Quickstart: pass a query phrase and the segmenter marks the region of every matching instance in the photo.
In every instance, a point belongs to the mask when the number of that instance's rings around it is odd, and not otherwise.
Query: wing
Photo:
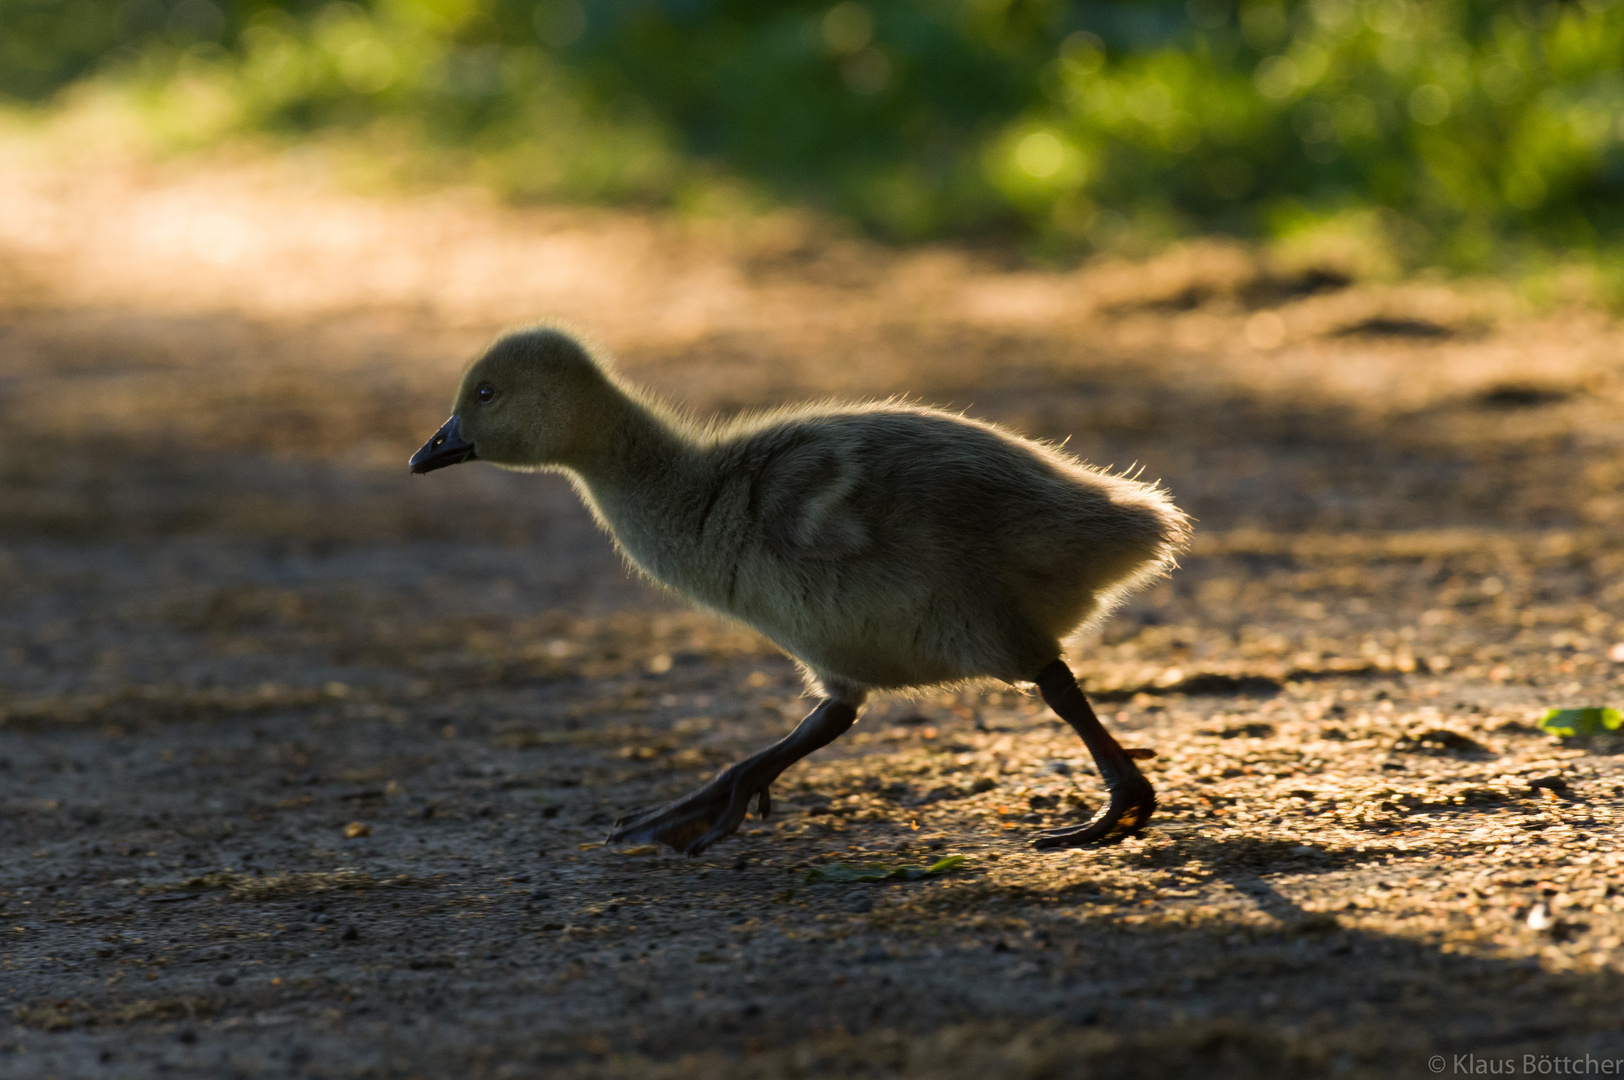
[[[847,447],[812,444],[783,449],[759,480],[758,521],[771,544],[790,557],[805,559],[844,559],[861,553],[872,545],[873,529],[856,497],[861,483],[861,461]]]

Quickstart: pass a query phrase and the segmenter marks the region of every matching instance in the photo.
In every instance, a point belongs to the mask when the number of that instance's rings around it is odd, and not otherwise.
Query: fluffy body
[[[1099,617],[1134,587],[1170,568],[1188,538],[1188,519],[1159,487],[1086,465],[1056,448],[950,412],[899,403],[797,407],[710,426],[694,422],[626,384],[568,334],[540,327],[505,336],[466,371],[454,413],[478,457],[508,467],[562,469],[634,567],[692,601],[754,627],[799,661],[827,697],[857,705],[869,693],[986,677],[1027,683],[1059,655],[1061,639]]]

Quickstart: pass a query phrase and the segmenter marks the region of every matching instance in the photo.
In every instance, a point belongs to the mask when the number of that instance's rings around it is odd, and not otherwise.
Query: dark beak
[[[411,472],[415,474],[426,473],[437,469],[471,460],[477,457],[473,444],[464,441],[460,434],[458,417],[453,415],[425,445],[410,459],[409,466]]]

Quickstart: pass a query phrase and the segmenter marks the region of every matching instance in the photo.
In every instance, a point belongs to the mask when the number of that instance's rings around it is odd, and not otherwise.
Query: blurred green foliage
[[[719,178],[737,178],[779,198],[810,199],[894,238],[1015,232],[1054,252],[1140,245],[1203,230],[1276,237],[1337,228],[1378,235],[1400,261],[1484,270],[1515,253],[1616,254],[1624,234],[1624,0],[1093,0],[842,0],[838,4],[733,0],[279,0],[0,0],[0,94],[40,103],[80,80],[133,95],[174,139],[208,140],[243,131],[384,131],[409,144],[450,149],[484,178],[516,196],[683,201]]]
[[[1615,733],[1624,725],[1624,712],[1603,706],[1575,709],[1549,709],[1539,722],[1540,729],[1563,738],[1586,738]]]

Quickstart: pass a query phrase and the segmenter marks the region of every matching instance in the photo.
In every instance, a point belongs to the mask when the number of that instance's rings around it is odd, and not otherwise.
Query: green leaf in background
[[[1577,709],[1551,709],[1539,722],[1539,727],[1546,732],[1562,737],[1585,737],[1617,731],[1624,722],[1624,713],[1612,708],[1593,707]]]
[[[857,0],[761,3],[700,0],[0,0],[0,115],[22,107],[75,109],[116,94],[121,126],[178,149],[259,133],[290,139],[326,132],[403,169],[403,178],[477,179],[516,199],[615,201],[698,210],[810,201],[890,238],[1014,237],[1059,260],[1101,251],[1146,254],[1169,239],[1206,233],[1274,240],[1293,252],[1328,251],[1331,262],[1293,288],[1333,288],[1335,275],[1385,275],[1426,264],[1472,273],[1541,272],[1552,257],[1592,261],[1603,290],[1624,305],[1624,96],[1624,3],[1608,0],[1094,0]]]
[[[944,874],[967,863],[967,856],[952,854],[926,867],[910,866],[885,867],[881,866],[851,866],[838,862],[814,868],[808,872],[806,880],[810,882],[881,882],[891,880],[917,880]]]

